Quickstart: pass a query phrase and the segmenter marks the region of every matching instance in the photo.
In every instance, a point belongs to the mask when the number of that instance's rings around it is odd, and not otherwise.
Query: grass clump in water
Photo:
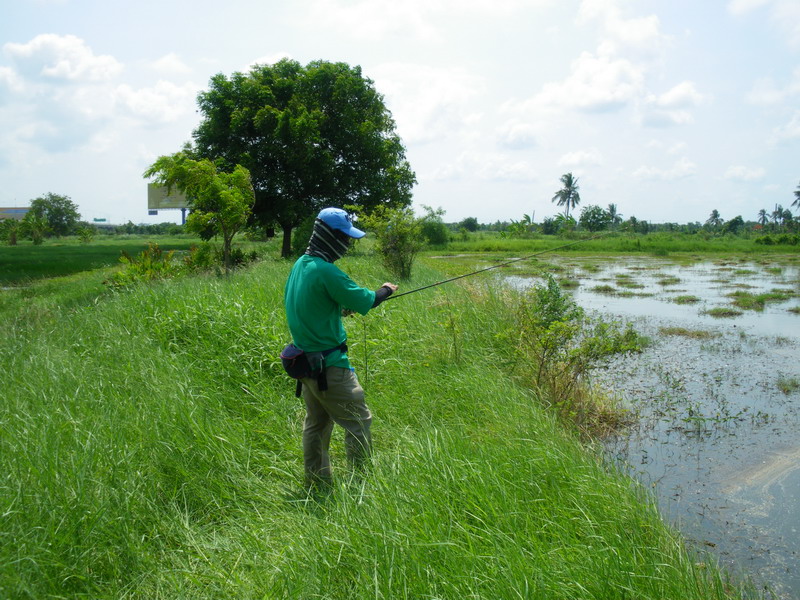
[[[581,285],[579,280],[575,279],[559,279],[558,281],[560,286],[565,289],[573,289],[577,288]]]
[[[759,294],[755,294],[743,291],[737,291],[727,295],[734,299],[733,304],[738,307],[747,310],[762,311],[767,302],[782,302],[791,298],[793,294],[780,290],[768,292]]]
[[[737,317],[743,314],[741,311],[730,308],[722,307],[717,307],[704,311],[707,315],[718,318],[724,318]]]
[[[681,281],[679,277],[673,276],[661,276],[657,281],[658,284],[662,286],[670,286],[679,284]]]
[[[595,286],[591,288],[591,292],[592,291],[599,294],[613,295],[617,293],[617,289],[613,286],[606,284]]]
[[[702,300],[698,297],[693,295],[680,295],[672,298],[672,302],[683,305],[688,304],[694,304],[699,302]]]
[[[664,335],[670,335],[705,340],[719,337],[719,334],[702,330],[693,330],[681,327],[662,327],[658,331]]]
[[[796,391],[800,390],[800,381],[796,378],[786,378],[782,377],[778,380],[777,384],[780,391],[787,395]]]

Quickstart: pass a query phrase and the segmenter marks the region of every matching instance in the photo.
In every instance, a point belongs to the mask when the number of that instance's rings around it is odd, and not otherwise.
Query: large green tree
[[[209,89],[197,97],[202,120],[194,133],[195,149],[199,156],[221,162],[227,170],[240,163],[250,171],[255,193],[254,220],[263,227],[280,227],[283,231],[282,256],[291,256],[291,230],[324,206],[356,205],[369,211],[380,205],[407,207],[411,201],[411,188],[417,180],[405,156],[405,149],[395,130],[395,123],[371,80],[363,76],[360,67],[315,60],[304,67],[296,61],[284,59],[272,65],[257,65],[248,73],[235,72],[229,77],[219,73],[211,79]]]
[[[571,172],[562,175],[560,179],[563,186],[552,198],[552,202],[557,202],[557,206],[565,206],[565,217],[569,217],[570,208],[575,208],[580,203],[580,199],[578,182],[578,178],[575,178]]]
[[[47,226],[50,232],[57,236],[67,235],[73,232],[80,217],[77,206],[68,196],[48,193],[43,196],[37,198],[31,201],[31,210],[29,211],[47,222]]]

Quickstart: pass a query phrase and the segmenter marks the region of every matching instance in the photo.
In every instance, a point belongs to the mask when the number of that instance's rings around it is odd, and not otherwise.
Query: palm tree
[[[762,208],[758,213],[758,218],[757,222],[763,227],[764,226],[768,223],[769,219],[766,210]]]
[[[794,191],[795,199],[791,205],[792,206],[797,206],[799,211],[800,209],[800,184],[798,184],[798,189]]]
[[[720,216],[719,210],[715,209],[711,213],[709,219],[707,219],[706,224],[710,226],[715,229],[722,225],[723,221]]]
[[[568,217],[570,208],[575,208],[580,202],[578,179],[573,177],[571,172],[563,175],[560,179],[564,187],[556,193],[552,199],[559,206],[565,206],[565,216]]]
[[[780,225],[782,225],[783,217],[783,207],[779,204],[775,206],[775,210],[771,214],[771,218],[773,222],[774,227],[776,228]]]
[[[612,225],[612,227],[616,227],[622,220],[622,214],[618,213],[616,204],[613,203],[608,205],[607,211],[606,211],[608,215]]]

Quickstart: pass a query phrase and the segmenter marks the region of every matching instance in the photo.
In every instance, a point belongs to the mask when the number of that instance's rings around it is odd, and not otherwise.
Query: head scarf
[[[346,240],[347,235],[333,229],[320,219],[316,219],[313,229],[308,248],[306,249],[305,254],[322,258],[328,262],[332,263],[342,257],[347,251],[349,246]]]

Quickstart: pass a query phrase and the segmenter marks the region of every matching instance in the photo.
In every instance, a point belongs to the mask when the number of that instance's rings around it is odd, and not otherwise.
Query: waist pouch
[[[328,390],[325,368],[325,357],[339,349],[344,354],[347,350],[346,342],[332,349],[316,352],[305,352],[290,342],[282,351],[280,357],[284,369],[289,376],[298,380],[298,393],[301,386],[300,380],[306,378],[316,378],[320,391]]]

